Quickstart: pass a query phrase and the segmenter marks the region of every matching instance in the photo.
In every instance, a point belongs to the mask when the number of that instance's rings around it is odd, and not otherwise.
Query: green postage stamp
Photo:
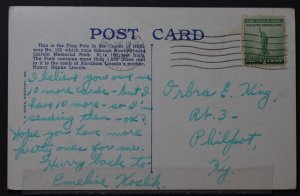
[[[242,17],[242,27],[243,31],[242,36],[242,49],[244,62],[245,66],[268,67],[281,67],[286,65],[286,54],[285,31],[285,18],[280,16],[259,16],[255,17]]]

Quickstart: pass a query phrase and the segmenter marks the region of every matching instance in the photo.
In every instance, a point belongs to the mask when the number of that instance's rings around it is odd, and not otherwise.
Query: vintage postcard
[[[8,188],[18,190],[247,190],[296,189],[296,111],[295,14],[293,9],[281,8],[149,8],[109,7],[22,7],[16,6],[9,9],[8,123]]]

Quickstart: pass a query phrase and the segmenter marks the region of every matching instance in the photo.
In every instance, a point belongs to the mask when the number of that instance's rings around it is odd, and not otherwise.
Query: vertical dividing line
[[[153,117],[152,119],[153,113],[153,106],[152,102],[153,96],[152,91],[153,93],[152,88],[153,79],[152,72],[152,65],[153,49],[153,44],[151,44],[151,61],[150,59],[151,63],[151,100],[150,98],[151,102],[151,111],[150,109],[151,113],[151,173],[153,173],[153,157],[152,159],[153,155],[153,143],[152,138],[153,140],[153,134],[152,125],[153,125],[152,121]]]

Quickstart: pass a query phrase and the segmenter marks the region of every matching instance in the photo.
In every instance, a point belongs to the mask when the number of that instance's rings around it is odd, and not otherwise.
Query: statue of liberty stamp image
[[[285,23],[285,18],[280,16],[259,16],[255,17],[242,17],[242,48],[244,64],[245,66],[264,67],[285,67],[286,63]]]

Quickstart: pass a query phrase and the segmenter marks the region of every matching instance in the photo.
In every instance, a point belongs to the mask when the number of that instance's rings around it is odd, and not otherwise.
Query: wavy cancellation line
[[[180,54],[189,54],[198,56],[211,57],[220,57],[234,55],[242,55],[242,54],[241,52],[237,52],[222,54],[210,55],[198,53],[193,52],[179,51],[177,52],[172,52],[169,54],[175,54],[173,55]],[[276,56],[269,55],[269,57],[283,57],[286,55],[274,55]],[[246,52],[248,53],[242,53],[244,54],[253,55],[258,55],[255,53],[250,53]]]
[[[224,50],[237,48],[241,48],[241,47],[245,48],[258,49],[260,50],[261,48],[254,47],[248,46],[234,46],[219,48],[207,48],[194,46],[188,45],[177,45],[169,47],[172,48],[191,48],[203,50]],[[267,49],[270,51],[282,51],[286,50],[285,48],[282,48],[278,49]]]
[[[211,55],[199,53],[193,52],[179,51],[177,52],[172,52],[169,54],[176,54],[174,55],[179,54],[188,54],[200,56],[209,57],[220,57],[224,56],[237,55],[241,55],[241,52],[237,52],[222,54]]]
[[[217,42],[219,41],[215,42],[208,42],[196,40],[174,40],[174,42],[186,42],[186,41],[188,42],[192,42],[204,44],[221,44],[230,43],[237,42],[241,42],[241,41],[240,39],[237,39],[233,40],[221,41]]]
[[[280,38],[284,38],[288,36],[283,35],[285,36],[269,36],[267,37],[272,39],[275,38],[273,39]],[[242,34],[245,36],[250,36],[261,37],[261,35],[253,34]]]
[[[261,35],[257,34],[252,34],[246,33],[248,34],[236,33],[231,33],[233,34],[216,35],[205,35],[204,33],[204,38],[219,38],[226,37],[239,36],[243,35],[246,36],[250,36],[261,37]],[[285,35],[283,36],[269,36],[267,37],[272,39],[275,38],[284,38],[288,36]],[[181,33],[174,33],[175,35],[179,35]],[[202,35],[197,35],[200,36]]]
[[[237,36],[241,36],[242,34],[243,33],[233,33],[233,34],[217,35],[205,35],[204,33],[204,39],[205,37],[210,38],[215,38],[226,37]],[[252,34],[246,33],[248,34],[243,34],[245,36],[250,36],[261,37],[261,35],[257,34]],[[268,38],[284,38],[287,36],[268,36]]]
[[[245,65],[232,65],[220,67],[208,67],[195,65],[187,64],[176,64],[169,66],[172,67],[191,67],[203,69],[226,69],[236,67],[242,67]]]
[[[199,60],[191,58],[175,58],[173,59],[169,59],[172,61],[176,61],[180,60],[181,62],[181,60],[188,61],[192,61],[204,63],[217,63],[215,64],[219,63],[222,63],[236,61],[242,61],[242,59],[238,58],[240,59],[231,59],[227,60],[211,61],[207,61]]]
[[[174,46],[169,47],[172,48],[191,48],[205,50],[224,50],[228,49],[241,48],[241,46],[233,46],[229,47],[217,48],[206,48],[194,46],[188,45],[176,45]]]
[[[268,44],[278,45],[285,44],[287,43],[285,42],[268,42]],[[261,41],[247,40],[242,40],[245,42],[252,42],[260,44],[263,43]]]
[[[232,34],[220,35],[213,36],[215,35],[209,36],[211,35],[204,35],[204,39],[205,37],[208,38],[215,38],[228,37],[235,36],[239,36],[243,35],[240,33],[236,33]],[[267,37],[273,39],[280,38],[284,38],[288,36],[269,36]],[[261,35],[255,34],[243,34],[245,36],[248,36],[261,37]]]
[[[219,67],[208,67],[196,65],[188,64],[174,64],[169,67],[186,67],[202,69],[214,70],[218,70],[232,68],[238,67],[247,68],[253,68],[267,70],[283,70],[288,68],[285,67],[269,67],[271,68],[256,66],[248,66],[240,64],[236,65],[231,65]]]
[[[208,42],[196,40],[174,40],[174,42],[192,42],[204,44],[221,44],[232,43],[237,42],[239,43],[243,41],[244,42],[251,42],[260,44],[262,43],[261,41],[249,40],[243,39],[245,40],[236,39],[234,40],[221,41],[213,42]],[[268,42],[268,44],[280,45],[281,44],[286,44],[286,42]]]

